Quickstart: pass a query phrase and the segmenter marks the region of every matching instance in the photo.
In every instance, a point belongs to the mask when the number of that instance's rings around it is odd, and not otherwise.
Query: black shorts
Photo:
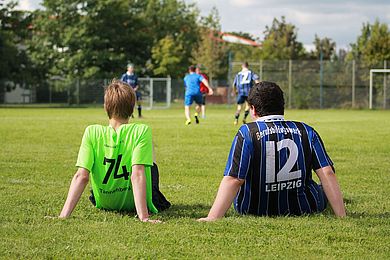
[[[206,93],[202,93],[202,101],[201,105],[206,105],[206,98],[207,94]]]
[[[151,167],[152,187],[152,202],[159,212],[169,208],[171,204],[165,197],[161,192],[159,189],[159,173],[157,165],[154,162],[152,167]],[[96,206],[96,201],[92,190],[91,189],[91,194],[89,198],[89,199],[94,206]]]
[[[142,99],[142,94],[138,91],[134,92],[136,93],[136,99],[137,101],[141,101]]]

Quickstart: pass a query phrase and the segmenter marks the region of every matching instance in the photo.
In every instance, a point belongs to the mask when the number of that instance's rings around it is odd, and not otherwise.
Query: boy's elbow
[[[76,178],[74,179],[81,183],[86,184],[89,182],[89,172],[87,170],[80,168],[76,173],[74,178]]]
[[[134,182],[138,182],[144,179],[145,179],[145,175],[143,171],[135,171],[137,172],[133,172],[131,175],[131,181]]]

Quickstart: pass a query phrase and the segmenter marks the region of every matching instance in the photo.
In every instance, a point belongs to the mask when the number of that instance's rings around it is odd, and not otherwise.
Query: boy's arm
[[[137,214],[139,218],[142,222],[147,222],[158,223],[162,221],[157,220],[150,220],[146,201],[146,185],[145,166],[143,165],[133,165],[132,168],[131,180],[133,189],[134,200]]]
[[[345,217],[346,215],[345,207],[344,206],[342,194],[335,174],[333,171],[331,166],[325,166],[327,167],[320,168],[315,171],[316,173],[319,178],[326,196],[333,210],[335,215],[339,217]]]
[[[89,171],[83,168],[79,168],[75,174],[72,180],[69,190],[68,195],[62,210],[59,216],[59,218],[66,218],[70,216],[77,204],[85,188],[89,181]]]
[[[215,200],[213,205],[207,217],[198,219],[198,221],[214,221],[223,217],[227,211],[230,207],[239,189],[244,182],[244,180],[229,176],[225,176],[222,180]]]
[[[207,87],[209,91],[208,95],[213,95],[213,91],[209,84],[208,80],[204,78],[203,79],[201,82]]]

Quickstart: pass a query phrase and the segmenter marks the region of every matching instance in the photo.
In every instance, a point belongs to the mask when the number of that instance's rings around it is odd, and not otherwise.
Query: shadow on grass
[[[161,211],[156,215],[154,216],[158,216],[175,219],[176,218],[193,218],[198,219],[196,218],[206,217],[211,206],[207,206],[202,204],[193,204],[189,205],[185,204],[172,204],[171,207],[163,211]],[[110,214],[118,214],[124,216],[134,217],[136,216],[136,212],[119,211],[113,211],[104,209],[100,209]]]
[[[158,214],[164,217],[175,218],[199,218],[207,216],[209,209],[210,211],[210,206],[208,206],[201,204],[173,204],[169,209],[165,210]]]

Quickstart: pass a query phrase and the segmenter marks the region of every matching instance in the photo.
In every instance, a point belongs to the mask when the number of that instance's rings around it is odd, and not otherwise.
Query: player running
[[[121,81],[125,82],[133,88],[136,94],[136,98],[138,107],[138,117],[141,118],[142,118],[142,95],[140,91],[139,90],[138,77],[134,72],[134,65],[131,63],[130,62],[127,66],[127,72],[122,75],[121,77]],[[133,114],[132,117],[134,117]]]
[[[139,219],[144,222],[159,222],[149,219],[149,212],[155,213],[170,206],[163,195],[158,191],[158,176],[152,176],[151,172],[158,175],[157,166],[153,163],[152,140],[151,128],[143,124],[129,124],[129,118],[133,112],[136,97],[133,88],[121,81],[114,80],[105,90],[104,101],[104,106],[109,119],[109,126],[91,125],[86,128],[79,151],[76,167],[79,167],[72,180],[67,198],[59,217],[64,218],[70,217],[90,179],[92,188],[91,202],[99,209],[122,211],[136,211]]]
[[[202,118],[205,119],[206,115],[206,95],[208,94],[209,90],[202,81],[200,84],[200,90],[202,94],[202,101],[201,108]],[[196,73],[202,76],[203,76],[208,82],[209,80],[208,76],[204,73],[201,72],[201,65],[198,65],[196,68]]]
[[[238,120],[241,112],[242,106],[245,102],[245,110],[244,114],[243,123],[244,125],[246,123],[246,119],[249,113],[249,106],[247,101],[249,92],[252,87],[254,83],[258,83],[259,79],[258,75],[248,69],[248,63],[245,61],[242,65],[242,69],[235,77],[233,84],[233,90],[237,97],[237,109],[235,115],[234,125],[238,125]]]
[[[223,179],[221,183],[214,203],[207,217],[199,221],[211,221],[222,218],[234,200],[234,208],[240,214],[247,214],[263,216],[288,215],[296,215],[309,214],[323,211],[329,201],[335,215],[341,217],[346,216],[342,194],[333,167],[333,163],[326,152],[325,147],[318,133],[311,127],[301,122],[290,121],[284,120],[284,103],[283,92],[277,84],[270,82],[261,82],[251,89],[248,100],[250,107],[251,115],[256,121],[241,126],[233,141],[226,166]],[[313,169],[319,178],[321,185],[317,184],[312,177]]]
[[[185,93],[185,114],[186,120],[185,124],[187,125],[191,124],[190,107],[195,100],[196,105],[195,109],[196,111],[194,115],[195,116],[195,120],[198,125],[199,121],[199,117],[198,113],[200,113],[200,106],[202,103],[202,94],[200,90],[200,83],[203,83],[208,89],[208,95],[212,95],[213,91],[209,85],[208,81],[204,77],[200,75],[195,72],[196,70],[195,66],[191,65],[188,70],[189,74],[184,77]]]

